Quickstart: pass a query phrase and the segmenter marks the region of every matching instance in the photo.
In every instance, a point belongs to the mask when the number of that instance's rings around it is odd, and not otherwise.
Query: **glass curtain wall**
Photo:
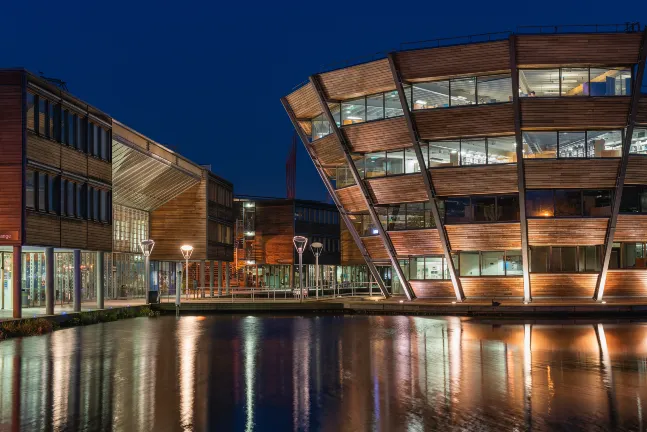
[[[123,252],[140,253],[140,242],[149,238],[149,213],[147,212],[119,205],[114,205],[113,214],[113,247],[115,251]]]
[[[145,291],[144,276],[144,258],[142,254],[119,253],[113,253],[113,265],[116,270],[113,283],[114,285],[113,292],[114,298],[120,299],[124,299],[142,297],[146,295]]]

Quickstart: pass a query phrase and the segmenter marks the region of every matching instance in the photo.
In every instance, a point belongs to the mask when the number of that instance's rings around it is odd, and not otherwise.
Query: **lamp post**
[[[318,259],[321,254],[323,250],[323,244],[319,242],[315,242],[311,244],[311,250],[316,260],[315,270],[316,272],[316,297],[318,300],[319,282],[319,270]]]
[[[308,240],[306,237],[300,236],[294,236],[293,239],[293,243],[297,252],[299,255],[299,276],[300,302],[304,301],[303,300],[303,283],[302,260],[302,255],[306,248]]]
[[[186,261],[186,267],[185,271],[186,277],[186,287],[187,293],[189,288],[189,260],[193,251],[193,246],[189,245],[184,245],[180,247],[182,254]],[[176,293],[176,306],[179,307],[181,302],[181,290],[177,288]]]
[[[144,266],[145,271],[144,272],[145,294],[147,296],[146,303],[150,303],[150,294],[149,296],[150,288],[150,262],[149,258],[151,254],[155,244],[154,240],[148,239],[140,242],[140,248],[144,256],[145,261]]]

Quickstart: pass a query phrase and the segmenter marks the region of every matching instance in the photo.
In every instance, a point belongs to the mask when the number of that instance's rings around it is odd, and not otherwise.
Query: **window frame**
[[[588,78],[587,83],[591,83],[591,69],[603,68],[608,69],[618,68],[618,70],[629,70],[631,74],[630,90],[633,90],[635,78],[634,65],[621,65],[607,66],[566,66],[566,65],[550,68],[542,67],[544,68],[518,68],[517,72],[518,76],[517,82],[520,82],[520,76],[519,74],[526,70],[553,70],[558,69],[558,77],[559,85],[558,96],[539,96],[535,95],[534,97],[545,99],[550,98],[573,98],[600,97],[604,98],[609,97],[631,97],[631,94],[619,95],[613,95],[591,96],[590,86],[587,95],[573,96],[567,96],[563,95],[563,88],[562,84],[563,78],[563,69],[588,69]],[[531,98],[528,95],[524,96],[519,95],[520,98]]]

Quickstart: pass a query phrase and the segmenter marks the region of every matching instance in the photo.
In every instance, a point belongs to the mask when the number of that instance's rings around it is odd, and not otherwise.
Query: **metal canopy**
[[[117,136],[112,140],[113,164],[113,203],[146,211],[152,211],[169,201],[200,181],[200,177],[162,158],[130,144],[125,140]]]

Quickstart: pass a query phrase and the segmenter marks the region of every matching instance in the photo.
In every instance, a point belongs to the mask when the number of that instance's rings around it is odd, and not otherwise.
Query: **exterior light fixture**
[[[192,245],[184,245],[180,248],[184,258],[186,261],[186,267],[185,271],[186,275],[186,291],[188,296],[189,282],[189,260],[191,256],[194,249]],[[181,290],[176,288],[176,306],[179,307],[181,302]]]
[[[302,266],[303,268],[302,259],[302,255],[306,248],[308,241],[307,237],[299,236],[295,236],[293,239],[293,243],[297,252],[299,255],[299,288],[300,292],[299,297],[301,303],[303,300],[303,275]]]
[[[150,256],[153,250],[155,243],[155,241],[151,239],[147,239],[140,242],[140,248],[144,257],[144,281],[147,298],[146,302],[150,304]]]
[[[318,300],[319,282],[319,267],[318,260],[323,250],[323,244],[319,242],[315,242],[311,244],[311,250],[313,254],[315,257],[316,265],[315,263],[316,277],[315,281],[316,285],[316,297]]]

